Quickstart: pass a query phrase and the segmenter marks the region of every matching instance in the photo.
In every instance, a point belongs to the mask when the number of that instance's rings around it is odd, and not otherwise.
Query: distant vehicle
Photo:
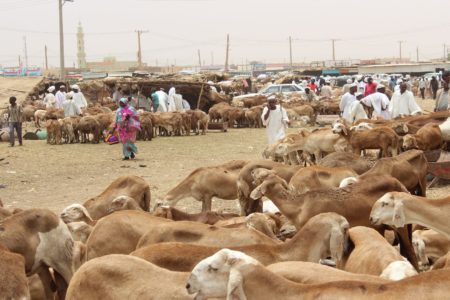
[[[284,95],[288,95],[295,92],[304,92],[304,88],[296,84],[273,84],[266,87],[259,91],[259,94],[270,95],[268,94],[277,93],[283,93]]]
[[[261,89],[258,93],[254,93],[242,95],[234,97],[234,99],[243,99],[248,97],[252,97],[258,95],[263,95],[267,96],[274,93],[281,93],[285,96],[286,96],[292,93],[299,92],[304,92],[304,88],[300,86],[295,84],[273,84]]]
[[[132,74],[133,77],[146,78],[148,78],[150,75],[150,73],[146,71],[134,71]]]
[[[196,72],[191,70],[182,70],[178,72],[179,74],[184,75],[191,75],[196,74]]]

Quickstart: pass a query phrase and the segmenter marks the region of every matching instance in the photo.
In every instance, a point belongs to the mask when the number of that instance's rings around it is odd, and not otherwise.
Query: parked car
[[[283,93],[284,95],[288,95],[295,92],[304,92],[304,88],[296,84],[273,84],[266,87],[259,91],[259,94],[270,95],[268,94],[277,93]]]

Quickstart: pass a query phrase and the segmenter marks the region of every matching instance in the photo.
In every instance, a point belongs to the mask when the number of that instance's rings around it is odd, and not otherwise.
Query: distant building
[[[80,22],[78,27],[77,34],[77,56],[78,68],[81,69],[87,69],[86,56],[84,44],[84,34],[83,29],[81,25],[81,23]]]
[[[136,61],[117,61],[115,57],[106,57],[100,62],[87,62],[87,68],[91,70],[89,71],[96,72],[107,72],[128,71],[139,68],[138,67],[138,62]],[[146,66],[146,64],[143,64],[144,69]]]

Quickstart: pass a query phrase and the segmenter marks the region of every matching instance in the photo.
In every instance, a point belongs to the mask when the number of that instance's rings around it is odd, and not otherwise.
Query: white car
[[[296,92],[304,92],[304,88],[298,85],[294,84],[273,84],[266,87],[259,91],[259,94],[270,95],[268,94],[276,93],[280,93],[280,92],[286,95]]]

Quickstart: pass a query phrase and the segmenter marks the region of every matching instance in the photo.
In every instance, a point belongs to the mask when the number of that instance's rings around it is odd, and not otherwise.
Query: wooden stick
[[[202,84],[201,89],[198,100],[197,105],[197,109],[199,109],[200,104],[203,92],[204,86],[204,84]]]

